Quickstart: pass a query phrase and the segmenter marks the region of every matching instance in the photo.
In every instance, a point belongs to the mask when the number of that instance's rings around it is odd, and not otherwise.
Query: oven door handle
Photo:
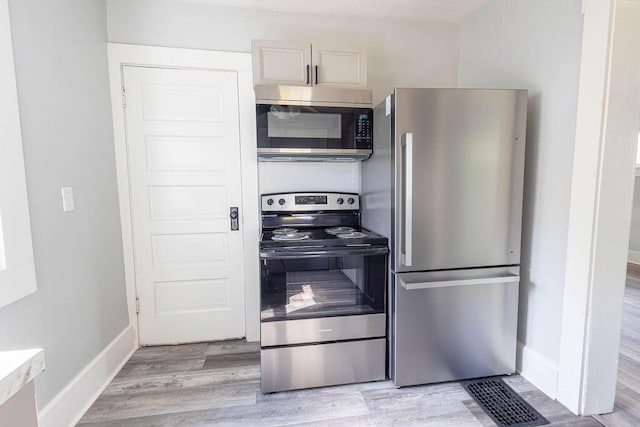
[[[326,257],[349,256],[357,256],[362,255],[366,256],[370,255],[387,254],[389,249],[385,247],[365,248],[356,247],[353,249],[325,250],[318,251],[318,250],[305,251],[297,250],[293,251],[263,250],[260,251],[260,259],[291,259],[307,257]]]

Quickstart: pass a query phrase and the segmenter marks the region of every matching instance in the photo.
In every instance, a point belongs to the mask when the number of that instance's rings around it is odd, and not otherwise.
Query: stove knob
[[[281,206],[285,204],[285,199],[281,198],[282,199],[279,199],[278,203],[280,204],[278,205],[282,205]]]
[[[274,204],[274,200],[270,198],[270,199],[267,200],[267,204],[270,206]]]
[[[338,204],[341,205],[344,203],[344,199],[342,198],[338,198],[337,201]]]
[[[348,203],[350,204],[354,204],[355,200],[355,199],[351,197],[348,199]]]

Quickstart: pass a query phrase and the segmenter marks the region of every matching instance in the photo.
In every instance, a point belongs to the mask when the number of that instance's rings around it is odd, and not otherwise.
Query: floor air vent
[[[497,378],[486,378],[476,380],[461,382],[463,387],[492,419],[499,426],[519,427],[544,425],[550,423],[546,419],[524,400],[501,379]]]

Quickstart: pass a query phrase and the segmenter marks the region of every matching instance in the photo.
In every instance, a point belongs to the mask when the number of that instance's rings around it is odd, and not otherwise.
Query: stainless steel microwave
[[[256,86],[257,155],[261,161],[356,161],[369,158],[372,152],[373,140],[373,118],[370,91],[363,90],[308,87],[276,86]]]

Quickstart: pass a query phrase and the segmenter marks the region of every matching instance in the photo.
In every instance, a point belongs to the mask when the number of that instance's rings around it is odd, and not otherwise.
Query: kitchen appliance
[[[367,159],[372,153],[372,124],[371,91],[362,89],[344,89],[313,87],[255,85],[256,97],[257,151],[259,160],[280,161],[354,161]]]
[[[360,202],[357,193],[299,193],[267,194],[261,196],[262,237],[260,243],[261,294],[261,389],[263,393],[294,389],[379,380],[385,379],[386,335],[386,293],[388,241],[385,237],[360,228]]]
[[[365,227],[390,238],[389,323],[389,374],[396,386],[429,383],[512,373],[515,369],[517,313],[519,276],[527,90],[432,89],[397,89],[374,110],[374,155],[362,165],[362,222]]]

